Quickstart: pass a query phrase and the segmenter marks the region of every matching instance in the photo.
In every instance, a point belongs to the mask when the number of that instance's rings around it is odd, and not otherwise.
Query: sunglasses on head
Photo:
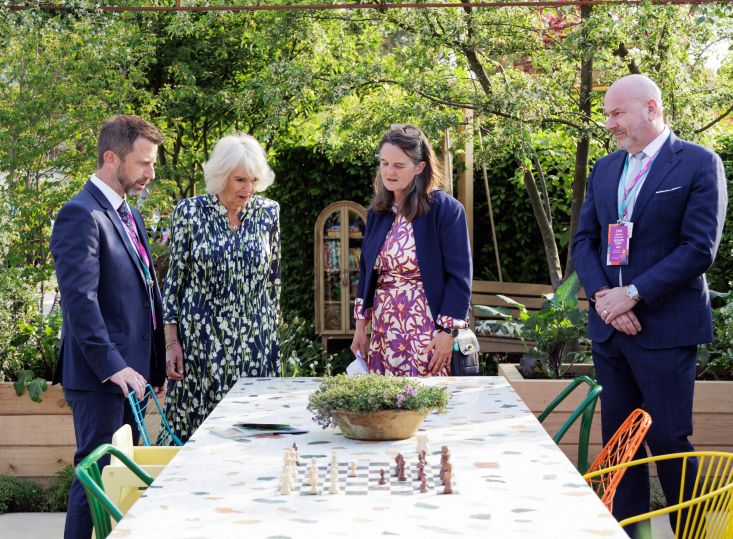
[[[389,132],[398,132],[403,134],[409,137],[416,137],[416,138],[420,137],[420,132],[417,128],[400,124],[392,124],[389,129]]]

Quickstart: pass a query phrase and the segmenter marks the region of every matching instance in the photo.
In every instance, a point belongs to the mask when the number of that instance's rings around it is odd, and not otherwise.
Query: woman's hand
[[[350,348],[356,357],[358,351],[361,355],[365,362],[367,358],[367,352],[368,338],[366,334],[366,329],[367,321],[357,320],[353,339]]]
[[[183,379],[184,372],[183,361],[183,356],[182,349],[179,343],[171,344],[166,352],[166,372],[169,378],[177,381]]]
[[[424,349],[424,354],[428,355],[432,349],[433,355],[428,367],[428,371],[435,376],[445,370],[450,370],[450,364],[453,350],[454,338],[449,334],[442,331],[438,331],[428,346]]]
[[[177,324],[166,324],[164,328],[166,353],[166,373],[168,377],[174,380],[182,380],[184,373],[182,349],[178,340]]]

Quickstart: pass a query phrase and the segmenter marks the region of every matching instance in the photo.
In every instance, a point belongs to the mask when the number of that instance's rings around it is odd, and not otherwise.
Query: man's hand
[[[628,311],[628,312],[618,316],[610,323],[615,329],[628,335],[635,335],[642,330],[641,325],[633,311]]]
[[[597,291],[595,295],[596,299],[595,308],[600,317],[604,320],[606,324],[611,324],[617,317],[630,311],[636,306],[636,302],[627,296],[625,287],[615,287],[615,288]]]
[[[125,397],[129,395],[128,385],[136,394],[138,399],[142,399],[145,393],[146,381],[143,376],[130,367],[126,367],[111,376],[109,380],[121,388]]]
[[[164,398],[167,392],[167,386],[168,382],[166,378],[162,386],[157,387],[153,387],[154,392],[157,399],[160,401]]]
[[[428,367],[429,372],[434,375],[438,374],[450,366],[452,355],[454,339],[451,335],[443,331],[439,331],[422,353],[428,355],[432,349],[433,355]]]
[[[170,345],[166,353],[166,374],[172,379],[177,381],[183,379],[184,374],[183,355],[181,345],[177,343]]]

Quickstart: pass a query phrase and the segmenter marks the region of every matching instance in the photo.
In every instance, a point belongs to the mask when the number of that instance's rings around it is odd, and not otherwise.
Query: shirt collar
[[[122,204],[125,200],[116,192],[108,185],[94,174],[92,174],[90,180],[105,196],[109,202],[113,209],[117,211]]]
[[[668,137],[670,133],[669,127],[665,125],[663,131],[652,141],[642,150],[644,154],[644,158],[648,158],[656,154]],[[631,156],[634,154],[628,154]]]

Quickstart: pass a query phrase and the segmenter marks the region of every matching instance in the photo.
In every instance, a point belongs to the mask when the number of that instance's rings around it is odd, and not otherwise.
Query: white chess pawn
[[[281,494],[286,495],[291,494],[292,490],[292,486],[291,479],[289,474],[284,471],[280,478],[280,488]]]
[[[339,493],[338,478],[338,474],[332,473],[331,476],[331,480],[329,492],[330,494],[334,495]]]
[[[351,461],[350,466],[348,477],[357,477],[357,465],[355,461]]]

